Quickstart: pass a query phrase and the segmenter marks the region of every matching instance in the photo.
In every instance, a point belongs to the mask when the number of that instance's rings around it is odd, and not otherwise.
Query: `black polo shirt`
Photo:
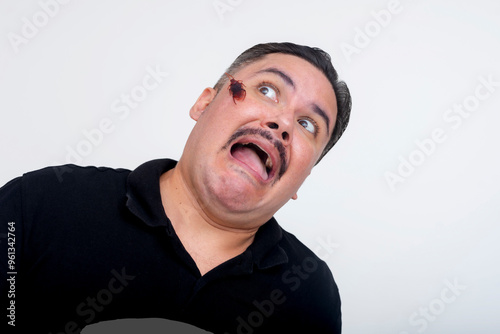
[[[202,276],[176,234],[162,206],[159,185],[159,176],[175,166],[176,161],[163,159],[147,162],[134,170],[88,167],[69,165],[47,168],[26,174],[13,180],[0,189],[1,279],[1,292],[5,302],[3,320],[10,332],[14,327],[8,324],[14,317],[16,330],[33,330],[37,333],[77,333],[86,325],[107,320],[130,318],[161,318],[184,322],[213,333],[284,333],[292,330],[298,333],[340,333],[341,323],[340,300],[337,287],[328,266],[291,234],[283,230],[273,218],[259,229],[252,244],[245,251]]]

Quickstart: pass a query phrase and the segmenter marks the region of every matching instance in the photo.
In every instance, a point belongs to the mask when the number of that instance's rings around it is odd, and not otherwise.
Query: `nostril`
[[[280,125],[279,127],[278,123],[273,122],[269,122],[265,125],[271,129],[276,130],[280,128]],[[290,137],[288,133],[289,132],[283,131],[281,134],[281,136],[284,141],[288,141]]]
[[[278,124],[273,122],[270,122],[266,125],[271,129],[277,129],[279,128]]]

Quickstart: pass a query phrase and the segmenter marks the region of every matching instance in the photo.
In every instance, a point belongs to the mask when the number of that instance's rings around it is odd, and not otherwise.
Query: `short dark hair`
[[[337,73],[332,64],[330,55],[326,52],[319,48],[300,45],[288,42],[280,43],[272,43],[258,44],[250,48],[239,55],[226,71],[228,73],[232,75],[242,68],[260,59],[269,54],[276,53],[280,53],[292,55],[299,57],[307,61],[320,70],[325,75],[332,85],[337,101],[337,115],[336,120],[332,134],[326,146],[316,164],[320,161],[339,139],[348,125],[352,103],[350,92],[345,82],[340,80]],[[227,76],[223,74],[213,88],[218,91],[223,87],[227,80]]]

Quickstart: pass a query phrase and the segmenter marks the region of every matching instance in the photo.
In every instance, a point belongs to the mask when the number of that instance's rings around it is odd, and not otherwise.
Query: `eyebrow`
[[[271,73],[275,74],[279,76],[284,80],[286,84],[290,86],[294,89],[295,89],[295,85],[292,79],[286,74],[277,68],[271,67],[272,68],[267,68],[259,71],[256,73]]]
[[[326,124],[327,132],[328,136],[329,134],[329,128],[330,120],[325,111],[318,106],[318,105],[314,103],[313,106],[313,111],[321,117],[322,117]]]
[[[276,68],[272,67],[271,68],[267,68],[259,71],[256,73],[272,73],[277,75],[281,77],[285,83],[295,89],[295,85],[292,79],[286,74],[282,71]],[[328,136],[329,134],[329,128],[330,120],[325,111],[318,106],[317,104],[313,103],[312,106],[313,111],[323,119],[326,124],[327,132]]]

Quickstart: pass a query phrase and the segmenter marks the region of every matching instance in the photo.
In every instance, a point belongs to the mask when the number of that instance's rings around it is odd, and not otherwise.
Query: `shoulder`
[[[75,191],[77,186],[92,187],[98,187],[102,189],[108,184],[113,183],[120,183],[128,177],[130,171],[126,169],[117,169],[106,167],[98,167],[90,166],[84,167],[71,164],[65,164],[67,165],[53,166],[27,172],[22,175],[11,180],[1,187],[2,193],[11,193],[15,191],[23,193],[23,197],[40,194],[46,194],[51,191],[59,191],[63,189],[69,189]]]
[[[130,172],[128,169],[116,169],[108,167],[102,167],[88,166],[84,167],[71,164],[65,164],[67,165],[53,166],[25,173],[22,178],[23,183],[30,185],[32,187],[41,186],[48,187],[46,186],[61,187],[73,186],[76,184],[87,185],[91,185],[92,181],[97,182],[109,181],[126,178]]]
[[[287,254],[289,258],[289,263],[299,264],[313,268],[319,269],[322,274],[328,274],[325,276],[331,276],[331,273],[326,262],[320,259],[318,255],[302,242],[293,234],[283,230],[283,237],[279,245],[284,249]]]
[[[317,257],[313,251],[302,242],[293,234],[287,231],[282,228],[282,234],[283,236],[280,244],[288,252],[286,253],[295,257]]]
[[[303,243],[293,234],[283,230],[283,237],[280,243],[280,245],[284,250],[288,257],[289,267],[297,269],[294,271],[304,271],[309,277],[313,278],[314,284],[320,284],[323,288],[328,287],[336,292],[338,290],[332,274],[326,262],[321,259],[308,247]]]
[[[50,203],[49,208],[58,207],[68,203],[76,203],[86,199],[109,198],[109,194],[118,194],[126,192],[126,180],[130,171],[123,169],[115,169],[107,167],[96,167],[92,166],[84,167],[68,164],[69,165],[53,166],[30,172],[24,174],[21,179],[21,191],[24,203],[26,204],[25,209],[32,209],[39,208]]]
[[[288,257],[288,262],[283,269],[281,280],[283,284],[283,288],[288,300],[287,304],[290,308],[289,312],[293,315],[294,321],[290,321],[294,328],[313,328],[316,333],[340,333],[341,323],[341,302],[338,288],[331,271],[326,262],[321,259],[309,248],[289,232],[283,231],[283,236],[280,245],[286,253]]]
[[[121,168],[102,167],[92,166],[80,166],[72,164],[65,164],[67,165],[51,166],[25,173],[22,178],[36,179],[51,182],[63,183],[66,181],[72,181],[81,177],[102,176],[117,176],[130,173],[130,170]]]

